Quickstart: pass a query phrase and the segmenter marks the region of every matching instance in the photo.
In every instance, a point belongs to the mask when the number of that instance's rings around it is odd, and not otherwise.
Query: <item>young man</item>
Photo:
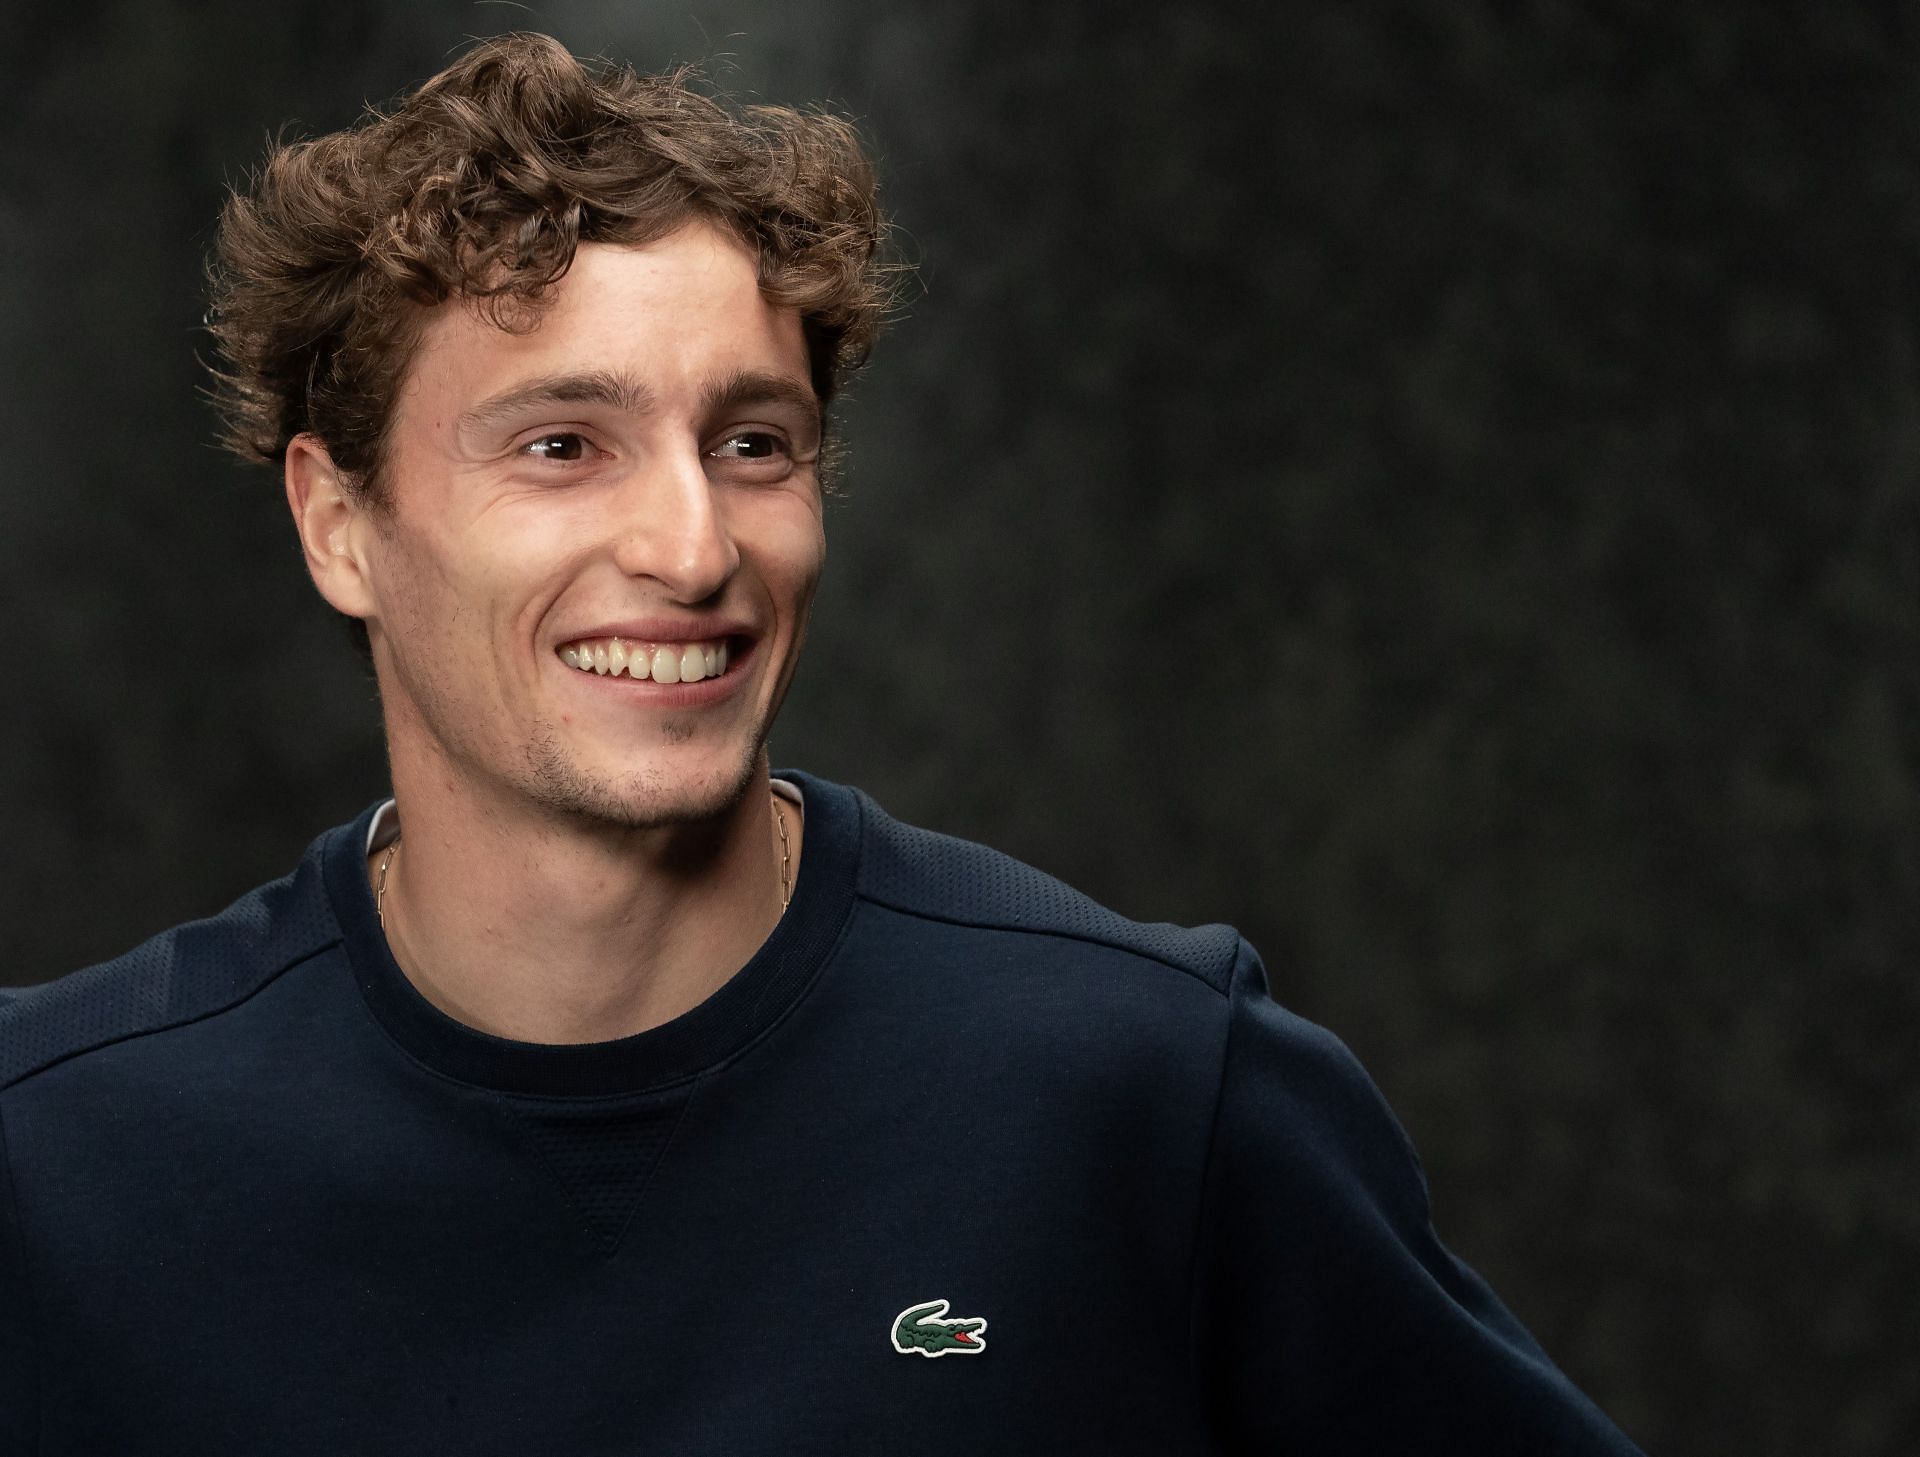
[[[309,570],[329,603],[364,626],[383,702],[395,796],[316,841],[295,872],[225,911],[0,1008],[0,1450],[57,1453],[859,1453],[906,1445],[1015,1452],[1620,1453],[1632,1450],[1431,1233],[1421,1177],[1400,1130],[1342,1046],[1269,1000],[1257,958],[1230,930],[1135,926],[994,852],[901,826],[853,789],[767,770],[766,737],[793,673],[822,561],[823,407],[866,349],[887,299],[871,175],[843,125],[772,110],[734,116],[675,81],[584,69],[548,39],[486,41],[384,119],[279,152],[224,218],[215,314],[231,443],[280,467]]]

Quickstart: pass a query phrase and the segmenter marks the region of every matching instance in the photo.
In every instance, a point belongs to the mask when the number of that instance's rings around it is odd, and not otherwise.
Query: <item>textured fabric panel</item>
[[[858,887],[861,895],[894,909],[987,926],[1072,937],[1139,954],[1182,969],[1224,992],[1238,951],[1239,935],[1230,927],[1216,924],[1196,928],[1132,922],[1045,873],[987,847],[906,825],[890,817],[862,794],[867,823]]]
[[[617,1249],[672,1138],[691,1095],[692,1084],[665,1096],[601,1106],[569,1107],[558,1103],[509,1105],[509,1113],[523,1125],[541,1159],[578,1210],[597,1245],[611,1256]]]
[[[293,874],[249,893],[216,916],[168,930],[118,958],[65,976],[0,1003],[0,1087],[5,1087],[68,1058],[108,1044],[203,1018],[240,1002],[284,970],[336,941],[340,934],[318,889],[318,840]]]

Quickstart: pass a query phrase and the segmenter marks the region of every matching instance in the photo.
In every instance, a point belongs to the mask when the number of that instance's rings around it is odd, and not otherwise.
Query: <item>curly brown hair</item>
[[[536,325],[545,288],[565,274],[582,242],[646,244],[697,218],[723,225],[756,252],[763,296],[800,312],[814,387],[824,406],[866,355],[894,297],[899,267],[886,259],[873,170],[849,122],[767,105],[733,109],[699,90],[691,68],[655,77],[606,62],[582,63],[550,36],[520,33],[483,40],[387,113],[371,110],[355,128],[275,147],[248,185],[227,199],[212,263],[209,323],[220,358],[212,367],[224,446],[249,459],[277,464],[296,434],[313,432],[365,499],[380,507],[391,500],[379,467],[394,402],[430,307],[458,297],[516,332]]]

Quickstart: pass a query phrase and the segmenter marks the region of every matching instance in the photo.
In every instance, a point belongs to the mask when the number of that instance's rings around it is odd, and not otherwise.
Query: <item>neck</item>
[[[783,907],[781,838],[763,757],[746,794],[718,817],[692,824],[631,830],[485,806],[428,782],[423,793],[396,761],[393,775],[403,841],[388,862],[382,921],[396,960],[416,989],[443,1012],[481,1031],[523,1042],[568,1043],[606,1041],[648,1030],[694,1008],[744,966],[778,923]],[[790,877],[797,877],[801,835],[797,807],[783,802]],[[369,861],[376,888],[383,851]]]

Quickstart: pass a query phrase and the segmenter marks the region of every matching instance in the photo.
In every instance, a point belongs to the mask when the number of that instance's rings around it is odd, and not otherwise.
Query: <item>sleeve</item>
[[[8,1442],[32,1437],[39,1423],[35,1377],[38,1360],[32,1327],[33,1305],[27,1283],[22,1232],[15,1195],[4,1120],[4,1099],[0,1099],[0,1434]],[[19,1451],[34,1451],[34,1441],[23,1440]]]
[[[1410,1143],[1369,1078],[1337,1038],[1274,1004],[1258,957],[1243,943],[1230,988],[1229,1029],[1208,1168],[1196,1285],[1195,1352],[1224,1449],[1230,1453],[1349,1454],[1456,1451],[1483,1457],[1623,1457],[1638,1450],[1559,1371],[1480,1279],[1443,1248],[1431,1226],[1425,1182]]]

